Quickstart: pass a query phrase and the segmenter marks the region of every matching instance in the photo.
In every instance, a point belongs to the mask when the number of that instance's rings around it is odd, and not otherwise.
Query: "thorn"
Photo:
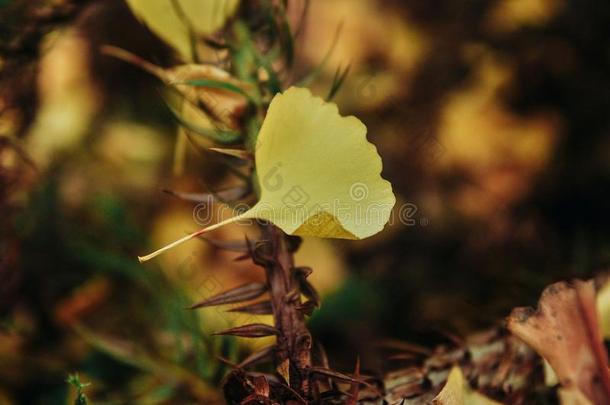
[[[268,289],[267,284],[255,282],[253,283],[247,283],[229,290],[216,295],[191,306],[189,309],[195,309],[204,307],[222,305],[246,301],[257,298],[264,294]]]
[[[311,367],[310,370],[311,373],[320,375],[334,379],[346,382],[353,383],[359,383],[364,384],[368,386],[371,385],[366,382],[359,379],[357,379],[346,374],[341,373],[333,370],[321,367]]]
[[[245,305],[230,309],[226,312],[239,313],[245,313],[255,315],[269,315],[273,313],[272,305],[270,301],[266,300],[268,301],[263,301]]]
[[[295,267],[293,270],[295,274],[296,277],[306,278],[310,276],[312,274],[313,270],[311,267],[303,266],[299,267]]]
[[[312,315],[314,310],[318,307],[313,301],[309,300],[295,307],[305,315],[310,316]]]
[[[276,336],[280,334],[279,330],[269,325],[263,324],[251,324],[228,329],[220,332],[213,333],[213,335],[227,335],[243,337],[254,338],[270,336]]]

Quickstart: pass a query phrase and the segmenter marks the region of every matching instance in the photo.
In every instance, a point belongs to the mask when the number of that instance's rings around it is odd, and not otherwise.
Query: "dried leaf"
[[[108,297],[111,291],[111,286],[108,280],[104,278],[92,278],[82,286],[75,290],[72,295],[60,301],[54,312],[58,322],[65,325],[69,325],[87,317],[86,314],[90,312],[103,303]]]
[[[190,307],[190,309],[195,309],[205,307],[228,304],[246,301],[257,298],[264,294],[268,289],[267,284],[263,283],[254,282],[252,283],[248,283],[224,292],[202,301]]]
[[[247,108],[250,98],[244,98],[243,94],[247,94],[251,89],[251,85],[233,77],[227,72],[215,66],[207,64],[185,64],[166,69],[153,64],[134,54],[118,47],[108,45],[104,45],[100,48],[102,53],[117,58],[140,68],[156,77],[177,95],[180,103],[176,105],[170,98],[166,99],[168,107],[176,119],[185,127],[191,131],[205,136],[220,143],[233,143],[239,139],[239,134],[225,129],[238,129],[242,114]],[[215,87],[200,88],[187,84],[197,80],[216,83]],[[186,135],[184,129],[180,127],[179,138],[183,145],[177,145],[184,149],[184,142]],[[240,89],[239,93],[228,89]],[[227,127],[220,131],[219,125]],[[177,158],[183,159],[184,155]]]
[[[562,282],[551,285],[543,292],[536,310],[529,308],[515,308],[508,320],[508,329],[528,344],[549,362],[564,388],[576,387],[594,404],[610,404],[610,374],[607,366],[608,358],[603,342],[596,309],[594,282],[576,281],[571,283]]]
[[[223,126],[232,129],[240,129],[240,121],[252,98],[243,96],[251,91],[252,85],[235,78],[225,71],[212,65],[193,64],[177,65],[170,69],[165,70],[163,81],[182,96],[183,101],[179,110],[181,116],[196,126],[208,129],[212,129],[219,126]],[[217,83],[217,87],[196,87],[189,84],[195,81],[204,81],[208,83]],[[227,88],[240,89],[241,94]]]
[[[257,396],[258,395],[268,398],[270,393],[269,384],[265,376],[254,376],[253,379],[254,390]]]

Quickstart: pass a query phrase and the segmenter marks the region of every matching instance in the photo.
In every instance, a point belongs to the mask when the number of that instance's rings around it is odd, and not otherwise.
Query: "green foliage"
[[[76,373],[74,374],[70,374],[66,380],[67,383],[71,385],[75,388],[77,392],[77,396],[75,400],[74,405],[87,405],[88,403],[87,397],[84,393],[84,388],[85,388],[91,385],[91,383],[84,383],[80,381],[79,375]]]

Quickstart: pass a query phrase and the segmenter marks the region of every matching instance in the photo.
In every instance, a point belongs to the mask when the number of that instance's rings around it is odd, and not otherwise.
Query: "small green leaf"
[[[87,405],[88,401],[86,396],[83,391],[88,386],[92,383],[84,383],[80,381],[79,375],[76,372],[75,374],[71,374],[67,376],[66,382],[71,385],[75,387],[77,391],[77,396],[75,400],[74,405]]]

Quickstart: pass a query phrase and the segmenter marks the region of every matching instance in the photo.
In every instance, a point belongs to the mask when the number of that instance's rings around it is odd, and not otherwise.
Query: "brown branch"
[[[301,302],[299,286],[293,275],[294,265],[293,254],[285,235],[280,229],[269,223],[262,226],[264,237],[270,250],[271,260],[266,261],[265,267],[270,293],[275,326],[279,331],[275,354],[275,367],[291,388],[295,389],[301,395],[308,399],[310,390],[309,371],[311,364],[311,354],[312,340],[311,335],[306,326],[304,313],[300,310]]]

